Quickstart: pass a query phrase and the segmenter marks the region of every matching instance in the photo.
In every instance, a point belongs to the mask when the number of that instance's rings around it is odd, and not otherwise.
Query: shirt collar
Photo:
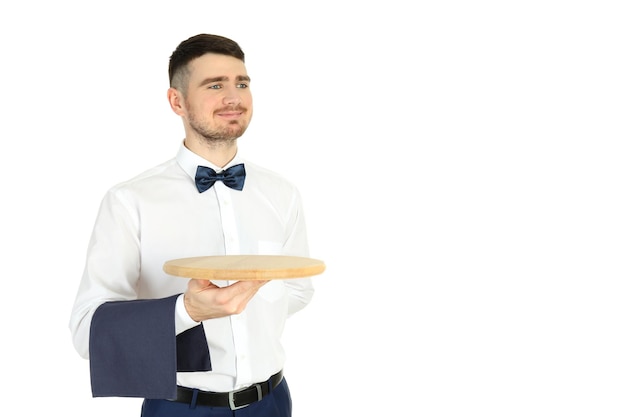
[[[243,162],[238,154],[224,167],[219,167],[214,164],[191,151],[185,147],[184,143],[181,143],[178,152],[176,156],[176,160],[179,165],[190,177],[190,178],[195,180],[196,171],[198,166],[205,166],[213,169],[218,173],[232,166]]]

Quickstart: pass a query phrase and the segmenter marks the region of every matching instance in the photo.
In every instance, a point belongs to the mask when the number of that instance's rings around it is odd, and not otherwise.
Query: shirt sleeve
[[[283,250],[286,255],[297,256],[309,256],[308,238],[303,206],[300,193],[296,190],[293,194],[292,206],[290,211],[288,233]],[[289,316],[301,310],[311,302],[314,292],[313,282],[311,278],[301,278],[285,280],[285,284],[289,293],[288,314]]]
[[[177,299],[176,304],[175,313],[175,324],[176,334],[178,335],[198,325],[199,323],[194,321],[189,315],[184,305],[184,294],[180,294]]]
[[[141,266],[140,255],[139,220],[136,210],[120,190],[112,189],[103,198],[88,245],[85,266],[72,309],[69,326],[74,347],[83,358],[89,359],[89,338],[91,321],[94,313],[99,306],[110,301],[124,301],[137,299],[136,288]]]

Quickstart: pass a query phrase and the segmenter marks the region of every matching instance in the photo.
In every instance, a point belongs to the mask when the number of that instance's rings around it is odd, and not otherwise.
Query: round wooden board
[[[188,278],[215,280],[265,280],[284,279],[306,277],[319,274],[325,270],[325,264],[321,260],[305,257],[274,255],[225,255],[223,256],[205,256],[175,259],[165,262],[163,270],[170,275]]]

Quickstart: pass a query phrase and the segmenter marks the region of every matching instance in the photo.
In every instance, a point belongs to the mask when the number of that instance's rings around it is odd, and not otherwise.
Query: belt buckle
[[[250,403],[239,406],[236,405],[234,399],[234,395],[245,390],[249,389],[251,387],[247,387],[236,391],[230,391],[228,394],[229,406],[231,410],[237,410],[246,407],[252,403]],[[253,385],[256,387],[257,395],[257,401],[261,401],[263,397],[262,392],[261,385],[257,383]]]

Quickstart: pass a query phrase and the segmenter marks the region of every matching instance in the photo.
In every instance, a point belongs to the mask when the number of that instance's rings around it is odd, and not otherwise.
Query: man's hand
[[[189,315],[194,321],[199,322],[209,319],[222,317],[241,313],[245,308],[248,302],[267,281],[260,281],[254,280],[244,281],[240,281],[225,287],[219,287],[208,280],[190,279],[187,290],[184,295],[184,304]]]

